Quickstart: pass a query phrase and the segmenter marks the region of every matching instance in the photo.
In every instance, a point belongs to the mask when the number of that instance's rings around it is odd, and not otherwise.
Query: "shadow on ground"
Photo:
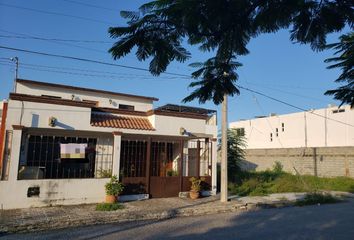
[[[353,239],[354,233],[354,200],[342,203],[318,206],[296,207],[291,207],[279,209],[271,209],[248,212],[236,213],[231,213],[193,217],[178,218],[155,221],[133,222],[134,223],[100,225],[60,230],[49,232],[11,235],[3,236],[7,239],[177,239],[270,239],[274,240],[281,239]]]

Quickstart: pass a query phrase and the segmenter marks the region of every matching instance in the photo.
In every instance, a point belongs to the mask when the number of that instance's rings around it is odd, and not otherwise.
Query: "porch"
[[[179,196],[180,192],[186,192],[190,190],[191,184],[189,180],[192,177],[203,177],[202,189],[205,191],[212,191],[212,186],[213,160],[212,156],[213,148],[213,141],[208,138],[179,138],[181,137],[127,136],[123,135],[121,140],[119,173],[121,181],[125,184],[125,189],[123,194],[127,195],[134,194],[148,194],[153,198],[175,197]]]
[[[188,178],[195,177],[204,177],[203,190],[216,192],[216,177],[212,176],[216,169],[216,163],[213,158],[216,154],[216,143],[211,137],[189,136],[165,136],[134,134],[124,134],[120,132],[106,133],[100,132],[26,128],[14,128],[8,135],[6,139],[6,148],[3,172],[1,179],[8,189],[15,187],[26,193],[26,197],[22,198],[28,206],[41,206],[45,204],[62,204],[69,203],[73,204],[84,199],[86,203],[98,202],[104,199],[104,185],[112,174],[118,175],[125,186],[124,195],[148,194],[151,198],[178,197],[180,193],[189,191],[191,184]],[[74,146],[78,147],[83,145],[84,149],[80,156],[66,156],[61,150],[67,146]]]

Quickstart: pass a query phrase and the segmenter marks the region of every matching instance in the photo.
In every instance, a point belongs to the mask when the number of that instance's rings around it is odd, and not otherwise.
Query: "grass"
[[[304,176],[298,176],[280,171],[268,170],[267,171],[257,172],[239,172],[232,183],[229,184],[229,189],[232,194],[243,196],[260,196],[274,193],[297,192],[314,192],[322,190],[342,191],[354,193],[354,179],[344,177],[324,178],[306,175]]]
[[[302,206],[320,204],[329,204],[336,203],[340,201],[339,199],[335,197],[330,194],[326,193],[318,193],[314,192],[316,193],[309,193],[305,195],[304,199],[298,200],[296,201],[295,205],[298,206]]]
[[[101,203],[96,205],[96,211],[115,211],[121,209],[125,208],[124,207],[122,204],[118,203]]]

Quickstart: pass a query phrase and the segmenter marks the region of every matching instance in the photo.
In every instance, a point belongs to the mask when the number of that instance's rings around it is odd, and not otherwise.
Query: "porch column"
[[[121,137],[122,133],[120,132],[113,132],[114,139],[113,144],[113,151],[112,168],[112,175],[117,175],[119,179],[120,177],[120,159],[121,141]],[[120,178],[119,180],[121,180]]]
[[[182,140],[180,140],[180,156],[179,167],[178,165],[179,172],[178,174],[180,178],[180,192],[184,191],[183,190],[183,173],[184,169],[183,169],[184,153],[184,141]]]
[[[212,150],[211,154],[212,154],[211,160],[212,168],[212,187],[211,185],[212,194],[215,195],[217,191],[217,139],[215,138],[214,138],[210,140],[212,140]]]
[[[147,144],[146,161],[146,170],[145,174],[146,178],[146,193],[149,194],[150,194],[150,186],[151,168],[151,146],[152,138],[150,137],[148,137]]]
[[[200,167],[201,155],[201,151],[200,140],[198,140],[197,143],[197,156],[196,167],[197,177],[200,177]]]
[[[8,180],[11,181],[17,181],[18,175],[19,164],[21,153],[21,144],[22,134],[24,127],[20,125],[13,125],[13,133],[12,138],[10,160],[9,162],[10,166]]]

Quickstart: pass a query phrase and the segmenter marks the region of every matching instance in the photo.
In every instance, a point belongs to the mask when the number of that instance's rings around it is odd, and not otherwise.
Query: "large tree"
[[[336,63],[329,66],[328,69],[339,68],[343,71],[335,81],[344,85],[335,90],[330,90],[325,93],[327,95],[334,95],[334,98],[342,102],[341,104],[347,103],[354,107],[354,83],[353,76],[354,54],[354,35],[353,31],[354,23],[354,0],[335,0],[333,1],[325,0],[319,1],[308,1],[303,3],[299,10],[297,16],[293,18],[293,28],[291,32],[291,39],[296,42],[299,42],[303,44],[310,44],[315,51],[321,51],[327,49],[336,49],[335,55],[340,55],[324,60],[328,63]],[[327,45],[326,38],[329,33],[338,32],[346,28],[351,32],[340,37],[340,42]]]
[[[311,45],[314,50],[322,49],[326,42],[326,34],[343,29],[346,24],[353,25],[352,1],[342,0],[329,1],[301,0],[156,0],[141,6],[137,12],[122,11],[121,15],[127,19],[127,26],[121,27],[110,27],[109,32],[112,38],[119,38],[109,51],[115,59],[123,57],[129,53],[135,48],[138,60],[143,61],[151,58],[149,70],[154,76],[166,71],[168,65],[173,61],[185,62],[192,56],[186,48],[185,39],[189,45],[197,45],[201,51],[213,53],[213,57],[202,63],[192,65],[199,68],[192,75],[194,81],[189,85],[196,89],[188,96],[183,101],[191,101],[197,98],[201,104],[211,100],[216,104],[223,103],[222,126],[224,152],[222,159],[226,159],[227,96],[239,94],[239,90],[236,85],[237,75],[236,70],[240,65],[236,60],[238,56],[249,54],[247,46],[250,40],[262,33],[275,32],[282,28],[291,28],[291,40]]]
[[[202,63],[192,65],[200,68],[191,75],[195,80],[190,86],[197,88],[187,97],[183,101],[191,101],[197,98],[201,104],[211,99],[216,104],[224,103],[222,119],[223,158],[222,171],[222,201],[227,201],[227,172],[226,161],[227,155],[226,148],[227,142],[226,137],[227,121],[226,100],[228,96],[240,93],[234,83],[237,79],[236,68],[241,65],[235,61],[238,56],[248,54],[246,46],[252,37],[257,36],[257,30],[253,22],[255,13],[255,1],[240,0],[236,1],[222,0],[217,1],[209,0],[187,0],[183,1],[173,0],[161,0],[148,3],[140,7],[139,12],[121,12],[122,16],[128,18],[128,26],[110,28],[109,31],[112,37],[120,38],[109,51],[115,59],[126,55],[136,46],[136,57],[141,61],[151,58],[150,65],[150,72],[155,75],[164,72],[171,61],[184,62],[190,57],[190,53],[182,44],[185,39],[191,45],[198,45],[200,50],[215,53],[214,57]]]
[[[127,19],[128,26],[110,28],[109,32],[113,38],[119,39],[109,51],[115,59],[122,57],[131,52],[133,48],[137,47],[136,56],[141,62],[150,58],[150,73],[158,75],[166,70],[167,66],[173,61],[185,62],[191,56],[189,52],[184,46],[183,41],[187,40],[190,45],[198,45],[200,50],[216,53],[214,57],[205,62],[209,67],[218,70],[215,76],[227,85],[225,87],[215,84],[210,88],[202,87],[199,80],[191,85],[198,88],[199,94],[194,93],[184,100],[198,99],[202,103],[211,99],[217,104],[222,103],[224,94],[234,95],[239,93],[235,85],[235,74],[230,74],[228,80],[222,69],[230,62],[234,61],[237,56],[248,54],[247,45],[251,38],[255,37],[264,32],[275,32],[282,28],[290,28],[290,37],[292,41],[310,45],[315,50],[323,50],[326,45],[326,36],[330,33],[337,32],[343,29],[346,25],[352,28],[354,24],[354,13],[353,8],[354,2],[350,0],[217,0],[156,0],[141,6],[137,12],[122,11],[121,15]],[[207,80],[202,77],[208,76],[204,74],[200,76],[202,80]]]
[[[342,71],[341,75],[336,79],[336,82],[344,84],[344,85],[334,90],[330,90],[325,93],[328,95],[334,95],[334,98],[341,101],[343,105],[344,103],[351,104],[351,108],[354,108],[354,32],[344,35],[340,37],[340,43],[331,44],[327,45],[328,48],[332,48],[336,50],[335,54],[339,56],[331,58],[325,60],[329,63],[335,63],[328,67],[329,69],[336,68],[340,68]]]

